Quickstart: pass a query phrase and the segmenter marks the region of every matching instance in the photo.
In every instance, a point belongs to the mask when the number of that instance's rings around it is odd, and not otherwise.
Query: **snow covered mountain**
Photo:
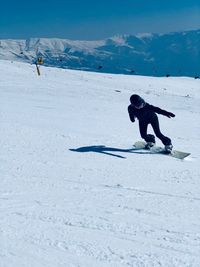
[[[200,182],[200,171],[199,167],[200,153],[200,80],[186,77],[152,77],[96,73],[45,67],[41,67],[41,76],[38,76],[34,65],[0,60],[0,177],[1,181],[0,192],[0,267],[7,267],[159,267],[200,267],[199,251],[200,245],[200,198],[199,194]],[[191,156],[182,161],[165,155],[152,154],[148,151],[134,151],[132,144],[140,139],[137,120],[134,124],[129,121],[127,109],[131,93],[140,94],[146,101],[176,114],[173,120],[159,114],[161,130],[172,139],[174,147],[179,150],[191,152]],[[149,126],[149,133],[153,130]],[[161,145],[159,140],[156,144]]]
[[[53,66],[65,68],[78,69],[107,72],[112,73],[137,74],[159,76],[171,75],[174,76],[200,76],[200,30],[194,31],[181,32],[165,34],[144,34],[117,36],[101,41],[76,41],[61,39],[54,39],[36,38],[25,40],[0,40],[0,59],[15,60],[27,62],[34,62],[38,56],[43,56],[45,66]]]

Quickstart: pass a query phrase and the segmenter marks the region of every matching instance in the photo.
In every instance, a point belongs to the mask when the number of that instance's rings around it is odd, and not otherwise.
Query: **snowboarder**
[[[172,113],[161,109],[158,107],[156,107],[145,102],[144,99],[139,96],[140,95],[133,94],[130,98],[131,103],[128,107],[129,116],[131,121],[134,122],[136,117],[139,121],[139,127],[141,136],[146,142],[146,148],[149,149],[153,146],[155,145],[155,136],[151,134],[147,134],[147,128],[150,123],[152,127],[156,136],[161,140],[165,147],[166,152],[171,152],[173,147],[172,144],[171,139],[168,137],[163,135],[160,130],[158,117],[156,113],[161,114],[168,117],[168,118],[175,117],[175,114]]]

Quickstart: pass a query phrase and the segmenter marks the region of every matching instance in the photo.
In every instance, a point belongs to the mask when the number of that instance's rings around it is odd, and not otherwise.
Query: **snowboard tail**
[[[149,149],[152,153],[155,153],[167,155],[178,159],[183,159],[190,155],[192,153],[185,152],[174,150],[173,150],[170,152],[165,151],[165,149],[161,147],[157,146],[154,146]],[[146,142],[142,141],[139,141],[134,144],[134,148],[139,149],[146,149]]]

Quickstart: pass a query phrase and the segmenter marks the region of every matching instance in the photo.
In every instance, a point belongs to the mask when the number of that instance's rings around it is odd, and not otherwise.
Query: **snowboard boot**
[[[145,146],[145,149],[149,149],[148,150],[154,146],[156,144],[153,142],[147,142]]]
[[[170,154],[172,152],[173,146],[172,144],[168,145],[165,145],[165,152]]]

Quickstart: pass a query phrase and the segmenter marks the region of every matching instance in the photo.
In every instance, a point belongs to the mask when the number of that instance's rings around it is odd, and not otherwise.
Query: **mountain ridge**
[[[177,76],[195,76],[200,74],[200,30],[192,30],[194,31],[172,32],[167,34],[151,33],[141,33],[134,35],[117,35],[103,40],[91,41],[62,39],[56,38],[30,38],[26,40],[21,39],[17,40],[11,39],[4,40],[0,38],[0,59],[13,60],[32,63],[36,61],[37,57],[42,56],[45,66],[49,66],[65,68],[107,72],[114,73],[147,75],[160,76],[168,75]]]

